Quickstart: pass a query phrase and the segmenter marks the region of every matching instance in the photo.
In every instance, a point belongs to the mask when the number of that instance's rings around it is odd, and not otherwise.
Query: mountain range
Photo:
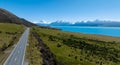
[[[88,21],[84,22],[86,21],[81,21],[73,23],[71,23],[67,21],[68,22],[64,21],[57,21],[47,24],[41,23],[37,23],[38,25],[45,26],[87,26],[100,27],[120,27],[120,22],[118,21],[104,21],[100,20],[96,20],[94,21]]]

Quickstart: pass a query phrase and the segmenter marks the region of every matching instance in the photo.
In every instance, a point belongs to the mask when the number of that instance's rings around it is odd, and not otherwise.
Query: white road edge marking
[[[17,59],[18,58],[13,59],[16,61]]]

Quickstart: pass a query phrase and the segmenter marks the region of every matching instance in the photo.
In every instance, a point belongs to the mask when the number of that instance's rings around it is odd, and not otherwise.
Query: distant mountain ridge
[[[72,24],[73,23],[65,22],[66,21],[62,22],[64,21],[59,21],[53,22],[49,24],[43,24],[37,23],[38,25],[49,26],[87,26],[100,27],[120,27],[120,22],[116,21],[107,21],[95,20],[96,21],[91,21],[83,22],[85,21],[76,22]]]
[[[0,22],[5,23],[10,23],[21,24],[29,27],[33,26],[37,26],[37,25],[30,22],[22,18],[18,17],[10,12],[4,9],[0,8]]]

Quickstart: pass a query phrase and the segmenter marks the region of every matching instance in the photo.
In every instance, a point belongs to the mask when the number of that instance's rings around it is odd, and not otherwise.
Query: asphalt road
[[[22,35],[16,46],[13,50],[12,52],[6,61],[5,61],[4,65],[23,65],[24,61],[24,59],[26,47],[27,42],[29,33],[29,28],[26,29],[26,30]]]

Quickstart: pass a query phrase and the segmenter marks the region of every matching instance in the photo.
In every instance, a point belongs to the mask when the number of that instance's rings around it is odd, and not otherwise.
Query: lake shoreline
[[[68,32],[69,33],[81,34],[86,36],[91,36],[96,38],[96,36],[102,38],[104,37],[104,38],[108,38],[109,39],[110,38],[111,39],[111,38],[115,38],[113,40],[115,39],[115,40],[117,39],[120,40],[120,36],[117,36],[117,35],[114,36],[114,35],[112,36],[112,35],[105,35],[106,34],[84,33],[84,32],[79,32],[79,31],[72,31],[72,29],[68,29],[66,30],[66,29],[63,29],[65,27],[65,28],[71,28],[71,26],[52,26],[53,28],[61,29],[61,31],[63,31],[63,32]],[[118,27],[116,28],[116,27],[109,27],[109,28],[108,27],[91,27],[91,28],[90,27],[87,27],[87,28],[90,28],[91,29],[92,28],[93,29],[101,28],[104,29],[104,28],[106,29],[107,28],[108,30],[110,29],[110,30],[113,29],[113,30],[120,30],[120,27]],[[83,27],[77,27],[77,28],[83,28]],[[104,33],[104,31],[101,32]],[[76,28],[75,26],[74,28]],[[84,27],[85,29],[86,27]],[[99,33],[100,31],[98,31]],[[111,31],[114,32],[114,31]],[[113,33],[116,34],[116,33]],[[61,28],[61,27],[63,27]],[[94,32],[96,31],[96,30]],[[118,33],[119,34],[119,33]],[[120,41],[119,42],[120,42]]]

